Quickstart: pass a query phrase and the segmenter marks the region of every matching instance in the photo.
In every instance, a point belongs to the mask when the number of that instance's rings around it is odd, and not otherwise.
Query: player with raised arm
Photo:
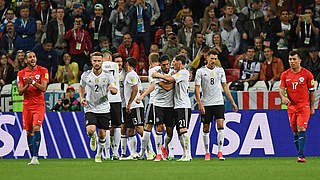
[[[118,91],[117,94],[113,95],[109,92],[108,97],[111,109],[110,108],[111,120],[111,131],[107,130],[106,135],[106,139],[108,139],[109,139],[111,135],[112,152],[113,154],[112,156],[112,160],[119,160],[119,148],[121,135],[121,131],[120,127],[121,123],[121,108],[122,108],[121,104],[122,102],[119,88],[120,84],[119,80],[120,82],[119,66],[116,62],[112,62],[112,56],[111,52],[108,51],[103,53],[103,61],[102,68],[103,72],[110,73],[114,78],[116,83],[116,87]],[[106,153],[106,160],[110,159],[110,144],[107,140],[105,149]]]
[[[86,128],[88,136],[91,138],[90,145],[91,150],[96,151],[96,128],[98,128],[99,136],[97,153],[95,157],[95,162],[101,162],[101,154],[104,148],[106,141],[106,132],[109,128],[109,121],[111,120],[110,109],[110,105],[108,99],[108,95],[109,91],[113,94],[117,94],[116,82],[113,77],[110,73],[106,73],[102,71],[102,61],[103,57],[102,53],[98,52],[93,52],[90,56],[93,67],[92,70],[87,71],[82,74],[80,83],[79,88],[80,101],[82,106],[84,107],[85,115]],[[84,96],[85,92],[87,93],[86,98]]]
[[[162,152],[164,159],[167,159],[166,151],[163,151],[171,141],[173,135],[174,121],[174,105],[173,101],[174,91],[174,83],[165,81],[165,80],[159,78],[155,78],[155,100],[154,98],[155,114],[156,134],[155,141],[157,154],[154,161],[160,161],[162,158],[161,153]],[[160,57],[160,68],[157,72],[160,74],[169,75],[173,75],[173,70],[170,69],[170,61],[168,55],[164,55]],[[166,127],[166,135],[164,139],[164,147],[162,147],[162,135],[164,128],[164,123]]]
[[[187,133],[191,116],[191,104],[189,96],[189,75],[190,75],[189,71],[185,69],[186,59],[184,55],[179,55],[174,58],[173,66],[176,73],[171,76],[159,74],[160,73],[155,72],[151,75],[154,77],[163,79],[169,82],[175,83],[174,102],[174,107],[176,118],[175,124],[179,137],[181,145],[183,149],[183,154],[182,158],[177,161],[191,161],[192,159],[190,149],[190,139]],[[168,154],[166,144],[165,144],[163,148],[164,154]]]
[[[128,120],[126,126],[128,130],[129,142],[129,146],[131,151],[131,155],[127,158],[130,159],[135,159],[139,157],[137,153],[137,140],[135,131],[137,131],[142,137],[143,135],[144,117],[144,106],[142,102],[138,103],[137,104],[136,99],[140,96],[140,92],[142,89],[140,78],[134,70],[136,66],[136,61],[134,58],[130,57],[126,59],[125,65],[126,77],[124,81],[124,92],[126,103],[126,111],[128,114]]]
[[[232,97],[228,86],[226,82],[226,78],[225,74],[224,69],[215,65],[215,64],[218,59],[218,54],[214,51],[209,51],[206,59],[207,65],[197,70],[195,78],[195,94],[201,116],[201,120],[203,124],[203,138],[205,150],[205,160],[210,160],[209,145],[210,124],[212,121],[214,116],[217,124],[218,134],[217,133],[218,153],[218,160],[225,160],[222,153],[222,149],[224,142],[224,111],[225,113],[224,100],[222,92],[223,89],[232,104],[234,111],[237,112],[238,108]],[[200,99],[200,86],[202,90],[202,96]]]
[[[41,139],[40,128],[44,119],[45,111],[45,106],[44,93],[47,89],[47,85],[49,82],[49,75],[47,69],[38,65],[36,65],[37,61],[36,54],[32,51],[27,51],[25,56],[27,67],[18,72],[17,78],[18,84],[18,89],[19,95],[24,95],[23,105],[22,120],[23,124],[23,128],[27,133],[27,140],[32,159],[28,165],[39,165],[38,157],[38,153]]]
[[[149,60],[150,68],[148,72],[148,76],[149,86],[147,90],[136,99],[137,103],[140,103],[144,97],[150,94],[150,96],[148,104],[146,110],[146,122],[144,128],[143,137],[141,147],[141,151],[139,157],[140,160],[144,159],[144,155],[147,148],[148,146],[149,152],[147,158],[147,160],[153,160],[155,156],[155,153],[153,152],[152,145],[150,139],[152,129],[155,123],[155,114],[153,102],[154,102],[155,94],[155,90],[154,92],[155,87],[155,83],[153,78],[152,77],[152,73],[159,70],[160,69],[159,62],[159,58],[160,58],[158,53],[151,53],[149,56]]]
[[[306,162],[305,155],[304,157],[305,134],[310,116],[315,113],[314,106],[315,99],[314,78],[311,72],[304,68],[300,66],[301,58],[297,52],[293,51],[289,53],[289,62],[290,68],[281,74],[280,95],[283,103],[289,107],[287,109],[291,127],[294,135],[294,140],[298,153],[297,162]],[[285,87],[287,92],[287,98],[285,95]]]

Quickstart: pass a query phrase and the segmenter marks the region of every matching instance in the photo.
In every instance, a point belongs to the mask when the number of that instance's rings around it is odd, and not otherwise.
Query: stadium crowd
[[[242,90],[242,82],[248,82],[250,87],[258,80],[273,82],[279,81],[281,72],[289,68],[288,53],[292,50],[298,50],[303,58],[302,66],[311,71],[316,81],[320,80],[319,44],[320,6],[320,0],[308,0],[304,1],[290,0],[174,0],[41,0],[0,0],[0,16],[1,20],[0,33],[0,50],[1,54],[0,75],[0,86],[12,83],[16,78],[18,72],[25,67],[24,54],[27,50],[32,50],[37,54],[38,64],[48,69],[50,77],[50,83],[58,82],[71,84],[80,82],[81,73],[91,68],[89,54],[98,51],[103,52],[120,53],[123,58],[132,57],[136,59],[137,63],[135,70],[140,76],[146,76],[149,68],[148,55],[153,52],[168,55],[171,59],[180,53],[187,58],[186,67],[194,77],[196,70],[205,65],[205,57],[211,48],[219,54],[219,65],[226,69],[240,69],[240,76],[230,74],[226,71],[227,81],[235,81],[230,85],[231,90]]]

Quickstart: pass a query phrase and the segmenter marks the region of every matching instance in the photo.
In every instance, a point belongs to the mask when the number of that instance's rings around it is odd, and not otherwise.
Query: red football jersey
[[[311,72],[304,68],[302,68],[298,73],[294,73],[290,68],[281,74],[281,82],[280,87],[288,88],[287,89],[287,96],[288,98],[291,102],[288,107],[288,110],[290,107],[294,108],[292,107],[298,108],[304,106],[309,106],[309,91],[314,91],[314,78]]]
[[[24,86],[27,84],[26,79],[27,77],[32,76],[35,82],[40,84],[42,80],[49,82],[49,77],[48,70],[45,68],[37,65],[33,71],[27,68],[25,68],[22,70],[18,72],[17,82],[19,84],[17,85],[21,84]],[[44,96],[44,92],[41,91],[37,88],[31,85],[30,85],[24,94],[23,106],[30,108],[39,106],[41,104],[45,104]]]

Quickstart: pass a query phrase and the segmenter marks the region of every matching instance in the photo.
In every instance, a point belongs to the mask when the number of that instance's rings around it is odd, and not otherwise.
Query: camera
[[[63,105],[67,105],[71,103],[70,102],[69,99],[64,98],[63,100],[62,98],[62,103]]]

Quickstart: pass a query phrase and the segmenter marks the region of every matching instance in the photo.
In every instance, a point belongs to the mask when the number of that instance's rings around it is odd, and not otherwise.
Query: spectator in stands
[[[242,11],[240,10],[247,6],[247,1],[245,0],[226,0],[226,4],[228,4],[232,5],[233,9],[234,7],[234,11],[237,15],[238,14]]]
[[[267,15],[266,13],[264,20],[265,18],[265,23],[264,27],[262,31],[263,33],[263,37],[265,37],[264,41],[264,45],[269,46],[274,50],[275,50],[276,45],[274,42],[275,37],[276,39],[276,34],[274,30],[275,30],[276,25],[280,23],[280,19],[277,16],[277,9],[274,7],[267,7]]]
[[[320,80],[320,66],[319,49],[317,47],[313,46],[309,49],[309,50],[307,58],[302,62],[302,66],[306,68],[308,70],[313,74],[315,80],[319,82]]]
[[[23,50],[18,50],[16,54],[15,60],[12,63],[13,69],[14,67],[14,71],[17,75],[18,72],[26,67],[25,58],[24,59],[25,54]]]
[[[75,92],[75,88],[72,86],[68,86],[66,90],[66,94],[65,92],[58,101],[56,105],[50,110],[52,111],[63,112],[80,111],[80,103],[74,96]]]
[[[315,0],[314,13],[314,15],[313,16],[315,21],[319,24],[320,24],[320,1],[319,0]]]
[[[280,12],[280,22],[277,23],[274,28],[273,31],[275,33],[274,40],[275,41],[271,42],[271,48],[273,43],[276,48],[277,52],[277,56],[281,58],[283,60],[284,68],[284,69],[288,69],[289,67],[288,56],[289,52],[292,48],[295,34],[295,30],[294,25],[289,22],[289,14],[288,10],[284,10]]]
[[[159,2],[159,6],[161,13],[160,18],[162,23],[172,21],[175,17],[177,13],[177,6],[178,0],[168,0],[164,1],[157,1]]]
[[[82,27],[83,22],[81,17],[77,15],[74,19],[74,27],[68,31],[67,32],[64,37],[68,42],[69,46],[69,53],[71,56],[73,61],[77,62],[79,66],[79,69],[82,70],[84,65],[85,64],[90,63],[88,58],[87,56],[90,51],[92,47],[92,46],[89,33],[85,30]]]
[[[193,18],[190,16],[186,16],[184,22],[184,26],[178,30],[178,37],[179,43],[183,44],[181,45],[188,47],[189,49],[191,45],[193,40],[194,39],[193,34],[195,31],[193,27],[194,21],[193,23]]]
[[[269,83],[266,83],[268,89],[271,90],[272,87],[275,82],[280,80],[280,76],[283,71],[284,71],[284,67],[281,59],[274,56],[273,55],[273,51],[271,47],[265,47],[264,50],[265,61],[262,63],[261,64],[260,76],[260,80],[264,81],[268,81],[272,84],[271,85],[269,88]]]
[[[298,37],[296,46],[299,47],[309,48],[312,46],[318,46],[319,24],[314,20],[313,16],[313,12],[312,8],[307,8],[304,10],[304,14],[299,16],[298,23],[296,27],[296,34]]]
[[[156,21],[160,16],[160,10],[158,5],[157,0],[146,0],[146,3],[150,4],[151,8],[152,15],[151,20],[151,26],[154,26]]]
[[[49,8],[48,1],[46,0],[42,0],[38,1],[40,4],[40,8],[38,12],[37,13],[37,19],[41,20],[43,26],[45,30],[44,31],[46,32],[48,22],[51,20],[50,10]]]
[[[103,14],[104,7],[100,4],[95,4],[94,9],[94,17],[91,18],[88,26],[89,36],[90,34],[92,45],[93,47],[99,44],[99,37],[102,36],[107,36],[112,33],[110,32],[108,32],[110,28],[108,27],[112,25],[109,23],[109,19],[108,17],[104,17]]]
[[[46,36],[46,34],[44,30],[45,30],[43,25],[41,21],[42,20],[36,20],[37,30],[35,36],[35,41],[34,39],[35,44],[37,44],[42,43]]]
[[[15,81],[17,74],[14,72],[14,68],[8,62],[8,57],[5,53],[1,53],[0,56],[0,86],[3,86],[7,84],[11,84],[14,79]]]
[[[254,37],[260,36],[261,33],[264,25],[264,15],[261,9],[261,0],[253,0],[252,3],[248,3],[248,6],[243,8],[240,13],[237,20],[236,25],[238,31],[241,35],[241,52],[247,51],[246,50],[247,46],[253,44]]]
[[[6,30],[1,39],[0,44],[0,49],[3,51],[7,52],[9,57],[11,58],[15,50],[15,44],[16,34],[14,30],[14,23],[10,21],[9,21],[6,26]]]
[[[209,26],[209,27],[206,32],[205,35],[205,39],[206,45],[210,46],[208,47],[213,47],[213,35],[217,33],[221,33],[220,32],[219,24],[214,22],[212,22]]]
[[[158,45],[159,44],[153,43],[152,43],[150,47],[149,53],[151,54],[152,53],[158,53],[159,55],[160,51]]]
[[[172,60],[175,56],[179,54],[179,51],[182,46],[179,42],[175,33],[174,32],[170,32],[172,33],[169,33],[168,37],[168,41],[164,46],[162,50],[162,53],[166,55],[170,58],[170,61],[172,61]]]
[[[125,3],[125,0],[118,0],[118,5],[117,9],[112,10],[111,14],[109,18],[109,21],[112,25],[112,46],[117,49],[122,42],[124,34],[130,33],[129,32],[129,27],[130,19],[127,14],[128,12],[128,10]]]
[[[229,62],[228,57],[229,52],[227,46],[224,44],[223,44],[221,36],[219,33],[217,33],[213,35],[213,41],[214,45],[213,50],[217,52],[218,56],[218,58],[223,68],[229,68],[230,66]]]
[[[149,54],[149,50],[151,43],[151,21],[152,15],[151,8],[150,4],[145,2],[145,0],[135,0],[135,1],[134,5],[130,5],[128,12],[128,15],[130,19],[130,24],[129,33],[130,31],[134,38],[134,40],[139,46],[142,44],[147,55]]]
[[[188,69],[186,70],[191,71],[191,64],[192,60],[189,58],[188,53],[188,49],[185,47],[181,47],[179,51],[179,54],[177,55],[182,55],[186,58],[185,69]]]
[[[43,43],[41,44],[37,44],[33,49],[33,53],[34,51],[37,57],[37,65],[39,65],[48,69],[49,77],[50,82],[54,82],[54,81],[56,77],[57,68],[57,64],[58,60],[56,52],[53,48],[53,43],[48,40],[45,39]]]
[[[21,17],[15,21],[14,30],[15,28],[16,35],[15,46],[16,44],[16,49],[21,49],[25,51],[30,50],[34,47],[35,41],[35,35],[37,30],[37,26],[34,18],[31,18],[29,15],[29,8],[26,6],[24,6],[20,8],[20,13]]]
[[[235,66],[238,67],[240,67],[240,79],[235,81],[242,82],[247,82],[249,83],[249,87],[253,86],[259,78],[260,72],[260,64],[255,58],[255,49],[253,46],[249,46],[245,54],[238,56],[238,57],[235,62]]]
[[[228,3],[224,6],[223,11],[224,15],[223,16],[219,18],[219,21],[221,29],[222,31],[222,25],[223,21],[225,18],[229,18],[231,21],[232,28],[236,28],[236,23],[238,19],[238,17],[235,13],[234,15],[234,8],[232,4],[230,3]]]
[[[109,52],[116,53],[117,51],[117,49],[112,46],[111,47],[110,40],[109,41],[108,37],[104,36],[100,36],[99,39],[99,44],[93,48],[92,48],[91,52],[102,52],[102,53],[106,51],[111,51]]]
[[[215,13],[214,7],[209,7],[209,8],[206,14],[203,15],[203,18],[201,18],[199,23],[202,35],[203,34],[208,31],[206,30],[211,27],[209,25],[214,22],[214,23],[218,23],[218,19],[216,18]]]
[[[55,19],[56,19],[57,15],[57,8],[55,7],[54,9],[53,6],[50,10],[50,14],[51,20],[49,22]]]
[[[14,10],[10,8],[8,8],[6,14],[5,18],[2,22],[4,23],[2,24],[6,24],[10,21],[14,23],[17,18],[14,13]]]
[[[118,51],[124,59],[129,58],[127,57],[132,57],[136,59],[138,63],[138,61],[140,58],[140,52],[138,44],[135,42],[133,42],[133,40],[130,34],[128,33],[124,35],[123,39],[123,43],[119,46]]]
[[[221,33],[222,42],[227,46],[229,53],[232,57],[235,57],[238,53],[240,45],[240,34],[237,30],[236,28],[233,28],[231,19],[228,17],[229,18],[224,18],[222,21],[223,30]]]
[[[263,45],[263,38],[259,36],[258,36],[254,38],[254,42],[255,54],[255,59],[261,63],[264,62]]]
[[[57,74],[57,81],[61,83],[73,84],[79,82],[78,78],[79,68],[77,63],[76,62],[72,62],[71,64],[71,56],[68,52],[64,52],[62,58],[64,59],[58,67]]]
[[[173,32],[173,28],[171,24],[167,23],[164,26],[164,32],[163,29],[161,29],[156,32],[155,39],[155,44],[156,42],[159,46],[161,50],[161,52],[164,46],[167,42],[168,41],[168,37],[169,33]]]
[[[191,47],[190,45],[188,52],[189,50],[189,57],[190,59],[194,59],[197,55],[198,56],[203,46],[205,46],[205,44],[203,40],[203,35],[199,30],[197,33],[196,31],[194,37]]]
[[[140,76],[148,76],[147,66],[146,65],[144,60],[142,59],[141,58],[138,62],[137,67],[137,74]]]
[[[0,22],[2,22],[4,20],[6,11],[7,11],[6,3],[5,0],[0,0],[0,18],[1,16]]]
[[[20,12],[23,7],[27,7],[29,9],[29,13],[31,18],[35,18],[36,20],[37,16],[37,13],[35,9],[32,4],[31,0],[23,0],[21,6],[17,7],[16,11],[16,15],[19,19],[21,16]]]
[[[82,22],[81,26],[89,23],[89,15],[87,15],[84,11],[84,5],[82,3],[74,2],[72,5],[71,9],[70,10],[72,11],[69,11],[65,12],[65,19],[66,31],[70,30],[70,29],[74,28],[74,22],[76,17],[81,17],[82,21]]]
[[[63,7],[59,7],[58,9],[57,7],[57,17],[51,21],[49,22],[47,32],[47,39],[53,43],[53,46],[56,51],[58,56],[60,57],[67,47],[67,43],[64,38],[64,36],[66,33],[66,25],[64,21],[64,9]]]

